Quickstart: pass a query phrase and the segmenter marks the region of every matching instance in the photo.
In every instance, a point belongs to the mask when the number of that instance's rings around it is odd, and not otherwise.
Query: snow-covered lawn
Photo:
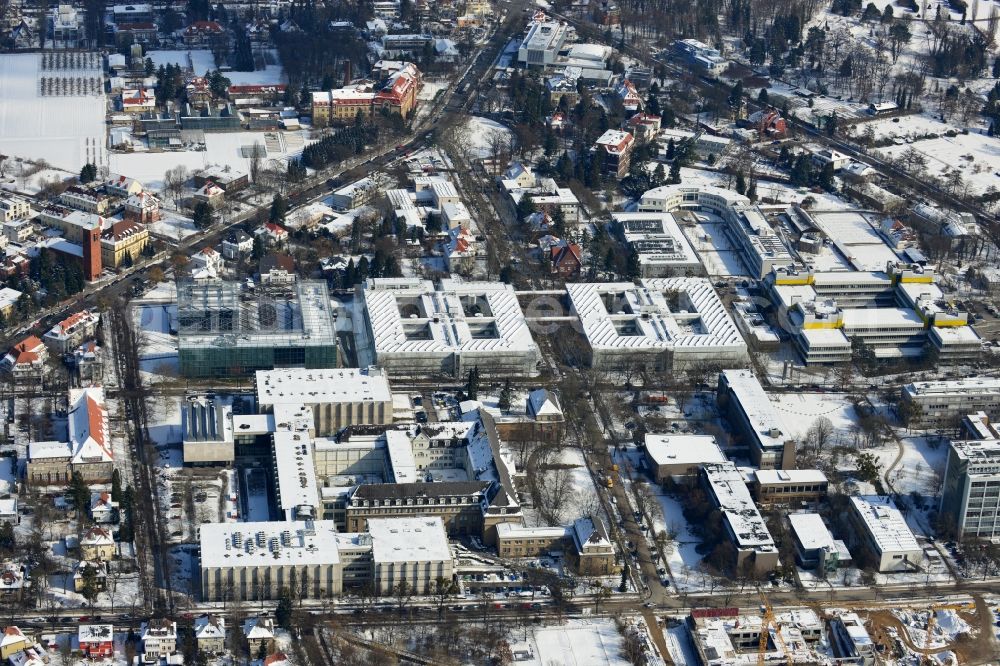
[[[196,75],[202,76],[206,73],[216,68],[214,57],[209,50],[193,49],[195,50],[168,50],[150,51],[145,54],[153,63],[156,68],[170,64],[179,65],[183,68],[191,68]]]
[[[174,241],[179,241],[184,239],[198,231],[196,227],[191,219],[173,212],[161,209],[161,219],[148,225],[149,230],[152,234],[167,238]]]
[[[821,416],[829,419],[834,429],[829,445],[847,445],[851,444],[852,428],[857,422],[857,415],[852,404],[847,400],[847,396],[842,394],[787,392],[770,394],[771,401],[796,439],[803,442],[809,429]]]
[[[927,164],[926,169],[929,174],[936,176],[942,176],[947,172],[958,170],[970,192],[981,193],[991,186],[1000,188],[1000,177],[996,168],[1000,157],[1000,139],[989,137],[984,133],[974,131],[967,134],[958,134],[952,137],[943,136],[915,141],[909,144],[894,145],[877,150],[885,156],[899,157],[911,147],[923,155]]]
[[[491,142],[496,135],[510,136],[510,130],[498,122],[485,118],[474,116],[469,118],[466,127],[465,146],[467,151],[483,160],[491,156]]]
[[[36,160],[43,159],[53,166],[75,173],[88,161],[100,164],[104,162],[106,97],[103,93],[77,96],[41,96],[39,91],[41,78],[67,76],[102,77],[101,70],[45,71],[41,70],[41,54],[2,54],[0,58],[0,150],[3,154]]]

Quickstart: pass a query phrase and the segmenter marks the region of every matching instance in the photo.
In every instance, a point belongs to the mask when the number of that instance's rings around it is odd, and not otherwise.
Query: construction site
[[[760,613],[748,613],[737,608],[693,609],[685,623],[699,663],[712,666],[780,664],[797,665],[849,663],[866,665],[887,664],[955,665],[995,663],[999,653],[995,627],[1000,609],[986,603],[981,597],[931,605],[924,609],[874,604],[828,608],[819,606],[774,612],[762,591]]]

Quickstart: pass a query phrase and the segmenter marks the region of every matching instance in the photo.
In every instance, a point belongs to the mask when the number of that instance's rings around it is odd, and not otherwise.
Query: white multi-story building
[[[31,207],[28,201],[20,196],[12,195],[5,195],[0,198],[0,223],[4,224],[11,222],[25,219],[31,215]]]
[[[257,371],[256,376],[257,401],[262,412],[273,412],[278,405],[305,405],[312,409],[315,435],[331,436],[344,427],[354,425],[385,425],[393,422],[393,399],[388,379],[385,373],[377,368],[306,369],[294,368]]]
[[[567,38],[568,29],[566,25],[558,22],[532,22],[518,50],[518,62],[528,66],[546,66],[555,64],[558,54]]]
[[[760,209],[752,204],[748,198],[731,191],[713,186],[666,185],[645,192],[639,202],[639,211],[665,213],[682,209],[705,210],[714,214],[726,222],[728,234],[736,245],[743,261],[755,278],[762,279],[776,267],[786,266],[795,262],[781,237],[770,227]]]
[[[346,587],[370,584],[383,595],[404,584],[416,594],[428,593],[437,579],[451,580],[453,576],[453,559],[441,517],[368,519],[368,533],[338,533],[334,521],[272,522],[227,524],[217,523],[201,525],[201,570],[203,598],[211,601],[275,599],[294,576],[305,598],[327,598],[341,595]]]
[[[615,370],[636,362],[661,368],[685,369],[701,363],[730,363],[736,365],[744,363],[747,357],[747,347],[735,324],[708,280],[704,278],[651,278],[642,280],[638,286],[632,283],[580,283],[566,285],[572,314],[579,318],[583,334],[589,347],[589,361],[593,367]]]
[[[745,561],[750,560],[753,568],[758,574],[773,570],[778,564],[778,550],[744,480],[742,473],[730,462],[720,463],[710,463],[703,465],[701,472],[702,485],[717,508],[721,511],[727,535],[737,552],[735,564],[737,568],[742,567]]]
[[[858,529],[855,534],[856,544],[868,549],[875,558],[878,572],[915,571],[920,567],[923,559],[923,551],[902,515],[891,498],[880,496],[851,496],[852,519]]]
[[[990,439],[952,442],[949,447],[940,508],[941,518],[945,517],[959,539],[968,536],[995,540],[1000,537],[1000,440]]]
[[[982,410],[991,419],[1000,419],[1000,378],[988,377],[972,377],[963,379],[934,381],[919,381],[904,385],[901,390],[901,400],[910,415],[909,422],[912,426],[926,428],[956,425],[963,415]]]
[[[629,248],[636,256],[641,277],[674,277],[703,275],[705,271],[697,255],[681,231],[672,213],[634,212],[617,212],[611,214]]]
[[[513,288],[503,283],[442,280],[436,290],[430,281],[410,278],[368,279],[364,287],[362,316],[355,318],[355,332],[373,354],[367,361],[386,369],[390,375],[418,376],[441,375],[460,377],[476,366],[484,375],[503,376],[534,376],[540,356]]]
[[[721,372],[718,381],[717,400],[719,405],[729,416],[731,424],[737,429],[750,452],[751,458],[757,466],[763,469],[791,469],[795,467],[795,442],[786,423],[774,407],[760,383],[749,369],[728,369]]]

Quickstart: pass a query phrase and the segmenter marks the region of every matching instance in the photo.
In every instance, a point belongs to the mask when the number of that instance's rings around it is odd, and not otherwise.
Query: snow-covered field
[[[159,50],[146,52],[146,57],[152,60],[155,68],[169,64],[173,64],[192,69],[195,74],[202,75],[216,68],[214,57],[210,50]]]
[[[41,54],[2,54],[0,58],[0,153],[34,159],[43,159],[52,165],[75,173],[88,161],[100,164],[104,161],[106,99],[104,93],[81,96],[41,96],[39,92],[40,77],[77,76],[102,77],[101,70],[41,71]]]
[[[308,140],[308,130],[290,132],[274,132],[278,137],[277,143],[265,141],[265,132],[205,133],[205,151],[184,151],[116,153],[109,154],[109,165],[112,172],[125,173],[140,180],[149,188],[155,190],[161,190],[166,170],[182,165],[192,172],[214,165],[218,165],[247,173],[250,169],[250,160],[241,153],[242,146],[250,148],[258,143],[267,148],[266,162],[277,161],[283,168],[288,157],[300,155]]]
[[[547,666],[554,664],[569,666],[626,666],[629,662],[621,654],[622,637],[618,634],[613,621],[609,619],[584,621],[572,621],[562,626],[538,628],[534,631],[531,642],[534,651],[530,659],[517,661],[526,666]]]
[[[949,172],[960,172],[964,184],[961,189],[968,188],[968,192],[981,193],[990,187],[1000,188],[1000,177],[996,168],[1000,157],[1000,140],[977,131],[950,137],[942,135],[938,137],[915,141],[909,144],[895,145],[878,149],[882,155],[898,158],[912,148],[921,154],[926,161],[927,174],[944,177]]]

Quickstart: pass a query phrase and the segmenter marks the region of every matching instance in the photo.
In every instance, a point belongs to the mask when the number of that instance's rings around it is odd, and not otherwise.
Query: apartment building
[[[947,521],[954,530],[956,539],[971,536],[986,539],[1000,538],[1000,440],[991,438],[982,440],[952,441],[949,446],[940,507],[941,517],[948,516]]]
[[[0,224],[27,219],[31,214],[31,206],[27,200],[19,196],[9,194],[0,197]]]
[[[909,422],[913,427],[927,428],[954,427],[964,415],[977,411],[982,411],[991,419],[1000,419],[1000,378],[988,377],[972,377],[957,380],[919,381],[904,385],[901,390],[901,401],[905,406],[900,405],[910,415]]]
[[[100,386],[81,389],[70,389],[69,396],[68,429],[68,441],[35,441],[28,444],[27,479],[30,485],[66,485],[74,472],[79,472],[87,483],[110,483],[114,464],[114,459],[103,390]]]
[[[169,619],[159,618],[154,618],[142,624],[140,631],[143,647],[143,663],[159,663],[163,660],[168,660],[177,650],[177,624]]]
[[[135,221],[123,220],[113,224],[101,233],[101,260],[103,266],[116,269],[137,261],[149,242],[149,232],[145,225]]]
[[[631,160],[631,156],[635,143],[634,137],[628,132],[608,128],[596,141],[592,149],[600,158],[601,172],[617,179],[621,179],[628,173]]]
[[[59,197],[59,202],[74,209],[100,215],[104,215],[108,212],[109,200],[106,196],[97,190],[76,186],[71,186],[62,193]]]

